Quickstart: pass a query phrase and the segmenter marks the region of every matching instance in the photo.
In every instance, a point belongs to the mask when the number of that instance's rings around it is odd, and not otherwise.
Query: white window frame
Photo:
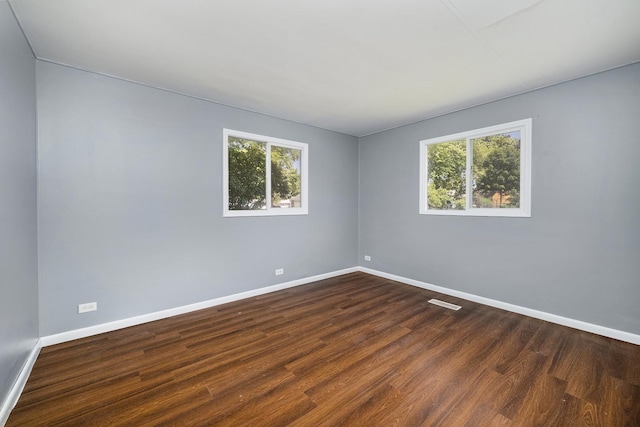
[[[458,133],[424,140],[420,141],[420,180],[419,213],[433,215],[468,216],[515,217],[531,217],[531,156],[532,134],[532,118],[516,121]],[[472,177],[472,166],[473,162],[472,139],[515,131],[520,131],[520,208],[472,208],[472,201],[473,179],[466,179],[466,208],[462,210],[447,210],[429,209],[427,195],[428,179],[427,146],[434,144],[462,139],[466,139],[466,177]]]
[[[308,184],[308,144],[304,143],[267,136],[228,129],[224,128],[223,133],[223,217],[267,216],[298,215],[304,215],[308,214],[309,199]],[[228,157],[229,137],[233,137],[257,141],[266,143],[267,147],[266,168],[266,208],[258,210],[229,210],[229,159]],[[301,206],[293,208],[273,208],[271,205],[271,163],[270,158],[271,146],[276,146],[295,149],[301,151],[300,167],[301,167]]]

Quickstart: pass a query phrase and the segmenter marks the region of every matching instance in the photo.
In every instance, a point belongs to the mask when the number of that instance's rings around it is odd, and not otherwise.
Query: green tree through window
[[[306,199],[306,156],[307,144],[250,134],[244,132],[225,130],[223,135],[226,139],[224,154],[225,158],[225,205],[224,216],[307,214]]]
[[[466,196],[466,140],[453,141],[430,145],[427,147],[428,167],[429,172],[428,179],[428,205],[430,209],[464,209]]]
[[[520,169],[520,141],[519,132],[515,135],[502,134],[473,139],[473,174],[474,180],[473,203],[475,207],[490,208],[519,207]]]
[[[299,162],[301,154],[301,150],[286,147],[276,146],[272,146],[271,151],[271,188],[272,206],[277,206],[282,200],[290,200],[294,197],[300,195],[301,188],[300,171],[296,166]]]
[[[420,213],[428,213],[448,215],[517,216],[530,216],[531,190],[531,119],[522,120],[420,141],[421,152]]]
[[[229,137],[228,155],[229,161],[228,173],[229,185],[229,210],[252,210],[263,209],[266,204],[266,143],[233,137]]]

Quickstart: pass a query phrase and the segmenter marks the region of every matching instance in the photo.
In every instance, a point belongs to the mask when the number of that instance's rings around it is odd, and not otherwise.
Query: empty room
[[[636,0],[415,0],[324,1],[0,0],[0,426],[160,426],[640,426],[640,187],[640,2]]]

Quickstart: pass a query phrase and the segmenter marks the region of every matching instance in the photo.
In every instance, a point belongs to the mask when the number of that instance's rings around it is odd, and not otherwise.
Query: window
[[[223,194],[224,199],[223,216],[297,215],[308,213],[307,173],[308,169],[308,144],[231,130],[223,129]]]
[[[420,214],[530,217],[531,205],[531,184],[530,180],[531,164],[531,135],[532,119],[518,121],[431,139],[420,141]]]

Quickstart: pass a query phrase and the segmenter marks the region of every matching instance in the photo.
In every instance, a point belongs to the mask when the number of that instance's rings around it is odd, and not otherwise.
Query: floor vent
[[[463,307],[436,299],[430,299],[428,302],[433,304],[453,310],[457,311],[458,310]]]

